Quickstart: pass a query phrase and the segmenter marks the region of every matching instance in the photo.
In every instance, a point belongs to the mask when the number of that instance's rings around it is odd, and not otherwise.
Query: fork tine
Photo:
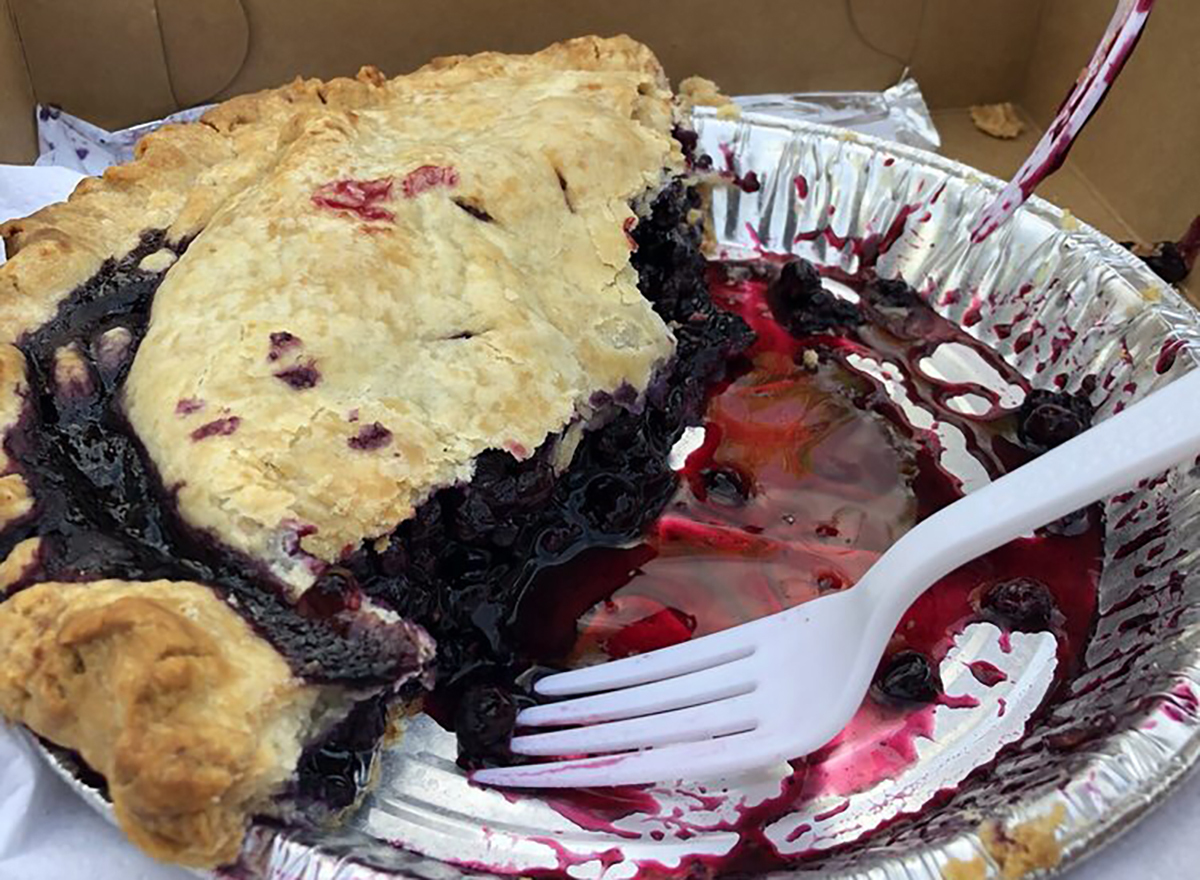
[[[644,654],[544,677],[535,683],[535,690],[546,697],[571,696],[643,684],[699,671],[746,657],[754,653],[755,647],[741,627],[737,633],[726,631]]]
[[[657,714],[566,730],[514,737],[510,746],[514,753],[538,756],[568,755],[588,753],[595,754],[695,741],[747,731],[756,727],[753,694],[739,696]]]
[[[700,742],[676,744],[636,752],[513,767],[486,769],[474,772],[470,778],[480,784],[522,788],[566,788],[641,784],[676,780],[685,776],[690,780],[712,779],[760,766],[772,759],[760,748],[752,748],[760,738],[753,731]]]
[[[556,703],[533,706],[522,711],[517,718],[517,725],[530,727],[592,724],[669,711],[737,696],[752,691],[755,684],[749,657],[688,674],[646,684]]]

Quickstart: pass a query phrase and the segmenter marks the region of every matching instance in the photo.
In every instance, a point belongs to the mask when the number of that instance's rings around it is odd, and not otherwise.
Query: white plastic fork
[[[735,628],[654,652],[542,678],[535,689],[545,697],[579,697],[524,709],[517,718],[518,728],[568,728],[513,737],[513,752],[537,756],[588,756],[553,762],[478,771],[473,777],[479,783],[513,787],[584,787],[723,778],[802,756],[823,746],[843,728],[861,704],[888,641],[905,611],[928,587],[960,565],[1079,508],[1154,475],[1200,451],[1200,370],[1193,371],[1119,414],[935,513],[900,538],[855,586]]]

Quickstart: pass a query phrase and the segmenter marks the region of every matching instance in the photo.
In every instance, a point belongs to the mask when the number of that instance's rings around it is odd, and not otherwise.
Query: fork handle
[[[910,530],[884,554],[858,584],[872,614],[869,628],[885,640],[910,605],[939,579],[965,563],[1058,518],[1154,475],[1200,451],[1200,370],[1194,370],[1132,406],[939,511]]]

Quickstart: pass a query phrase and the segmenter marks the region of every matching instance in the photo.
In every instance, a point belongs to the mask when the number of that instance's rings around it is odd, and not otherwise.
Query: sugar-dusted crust
[[[126,413],[187,520],[302,583],[311,567],[297,564],[297,552],[331,561],[366,538],[388,533],[435,488],[470,479],[474,457],[491,447],[524,456],[576,419],[588,419],[597,393],[644,389],[673,351],[673,335],[638,291],[626,227],[636,221],[634,207],[682,165],[666,78],[649,50],[627,38],[582,38],[525,57],[490,54],[442,59],[390,82],[366,68],[355,81],[307,82],[226,102],[197,124],[166,129],[143,140],[138,161],[82,187],[70,201],[3,229],[16,258],[0,272],[0,325],[11,338],[48,318],[56,302],[111,254],[127,251],[145,227],[170,228],[172,238],[197,237],[166,275],[126,386]],[[375,182],[365,211],[346,210],[344,180]]]
[[[189,583],[100,581],[90,584],[44,583],[21,592],[0,605],[0,713],[53,742],[76,751],[106,778],[118,821],[133,841],[152,855],[187,865],[210,866],[235,860],[249,816],[263,807],[293,773],[303,745],[329,695],[294,678],[283,659],[208,588]]]

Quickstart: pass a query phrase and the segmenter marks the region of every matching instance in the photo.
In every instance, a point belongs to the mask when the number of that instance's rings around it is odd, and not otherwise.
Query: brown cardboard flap
[[[896,82],[909,60],[931,105],[942,106],[1011,98],[1021,84],[1042,0],[971,0],[969,16],[960,0],[761,0],[738,4],[717,0],[473,0],[433,3],[408,0],[243,0],[250,23],[250,51],[244,69],[222,96],[273,86],[299,75],[324,77],[353,74],[362,64],[373,63],[393,75],[410,70],[436,55],[494,50],[514,52],[533,51],[553,41],[589,33],[628,33],[654,49],[674,81],[696,73],[715,79],[728,94],[827,89],[882,89]]]
[[[32,161],[36,154],[33,93],[13,20],[6,3],[0,1],[0,162],[17,163]]]
[[[156,0],[170,82],[176,103],[181,108],[206,102],[229,85],[241,69],[249,51],[250,32],[246,12],[239,0]]]
[[[157,118],[176,109],[168,78],[154,0],[110,0],[64,4],[55,0],[9,0],[34,86],[34,94],[39,102],[60,105],[71,112],[107,128],[117,128],[131,121]]]

